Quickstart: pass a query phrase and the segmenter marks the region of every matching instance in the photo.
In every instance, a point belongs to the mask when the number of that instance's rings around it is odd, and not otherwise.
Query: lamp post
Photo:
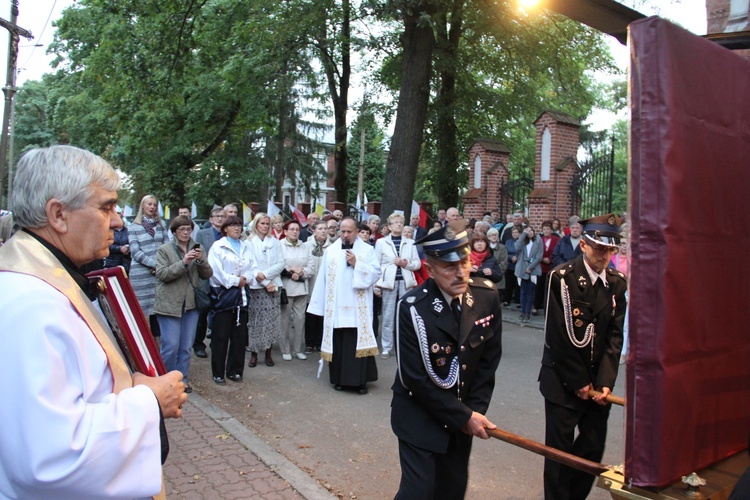
[[[0,205],[2,205],[3,184],[5,175],[5,166],[7,161],[8,135],[12,102],[16,91],[15,84],[19,37],[22,36],[28,39],[33,39],[31,32],[20,27],[16,23],[18,16],[18,0],[11,0],[11,21],[0,18],[0,25],[9,31],[9,42],[8,63],[6,77],[6,86],[2,88],[5,96],[5,105],[0,141]]]

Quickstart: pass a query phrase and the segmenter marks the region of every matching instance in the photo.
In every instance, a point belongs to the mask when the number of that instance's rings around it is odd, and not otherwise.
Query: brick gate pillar
[[[529,208],[529,220],[539,233],[542,221],[560,218],[564,225],[569,216],[576,214],[580,208],[580,201],[573,198],[570,187],[574,176],[578,170],[576,158],[580,142],[579,136],[580,122],[568,114],[554,111],[544,111],[534,122],[536,129],[536,147],[534,177],[534,188],[528,196]]]
[[[469,156],[469,188],[463,196],[464,209],[463,214],[466,219],[481,219],[483,213],[498,209],[500,193],[499,189],[503,181],[507,182],[509,173],[507,167],[511,152],[502,142],[486,139],[477,139],[468,150]]]

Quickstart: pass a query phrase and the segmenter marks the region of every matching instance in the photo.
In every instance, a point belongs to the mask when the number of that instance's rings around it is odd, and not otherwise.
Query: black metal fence
[[[534,187],[534,179],[529,177],[522,177],[520,178],[503,181],[499,189],[500,193],[499,202],[499,210],[502,216],[516,212],[525,213],[528,203],[527,197]]]
[[[579,171],[574,178],[571,184],[571,188],[574,206],[580,206],[579,214],[581,218],[585,218],[613,211],[612,207],[614,179],[614,138],[612,138],[611,149],[604,148],[598,153],[591,155],[589,159],[579,164]]]

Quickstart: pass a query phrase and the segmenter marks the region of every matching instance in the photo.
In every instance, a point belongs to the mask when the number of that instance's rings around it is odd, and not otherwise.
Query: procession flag
[[[164,217],[162,217],[166,220],[169,220],[170,218],[170,209],[168,205],[165,205],[164,210]]]
[[[318,217],[322,218],[325,210],[324,206],[320,203],[319,202],[317,198],[316,199],[316,203],[315,212],[320,216]]]
[[[427,228],[426,227],[428,216],[427,212],[415,201],[413,199],[412,203],[411,216],[418,215],[419,217],[419,226],[423,228]]]
[[[253,217],[253,213],[252,211],[247,204],[243,201],[242,202],[242,210],[243,224],[247,224],[252,221]]]
[[[295,219],[299,222],[301,226],[307,226],[308,222],[306,216],[299,210],[294,206],[290,204],[289,207],[292,212]]]
[[[193,219],[197,218],[198,213],[197,211],[197,207],[195,203],[196,202],[192,202],[191,209],[191,218]]]
[[[159,217],[163,218],[164,216],[163,206],[162,206],[161,202],[158,202],[158,213]]]
[[[273,217],[276,215],[281,213],[281,211],[269,198],[267,205],[267,213],[269,217]]]

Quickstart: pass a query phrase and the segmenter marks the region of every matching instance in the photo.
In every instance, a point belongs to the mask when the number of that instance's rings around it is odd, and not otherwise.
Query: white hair
[[[70,146],[52,146],[45,148],[33,149],[24,154],[18,163],[10,203],[14,216],[14,221],[22,228],[41,228],[49,223],[46,213],[47,202],[52,199],[58,199],[67,209],[76,210],[82,208],[93,194],[94,186],[109,191],[115,191],[120,188],[121,182],[115,171],[104,159],[88,151]]]

